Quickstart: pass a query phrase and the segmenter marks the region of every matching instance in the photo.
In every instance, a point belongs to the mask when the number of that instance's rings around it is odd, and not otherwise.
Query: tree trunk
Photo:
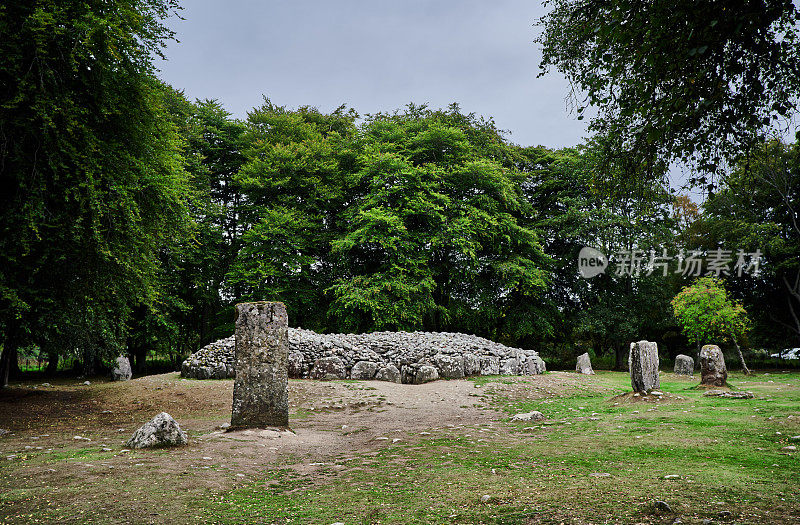
[[[8,386],[9,375],[12,350],[12,346],[10,342],[6,341],[3,347],[2,355],[0,355],[0,388],[7,388]]]
[[[743,354],[737,340],[735,334],[731,330],[731,337],[733,341],[739,357],[745,375],[750,375],[750,371],[747,366],[744,359]]]
[[[48,363],[44,374],[48,377],[54,376],[57,372],[58,368],[59,354],[57,350],[53,349],[48,351],[47,352]]]

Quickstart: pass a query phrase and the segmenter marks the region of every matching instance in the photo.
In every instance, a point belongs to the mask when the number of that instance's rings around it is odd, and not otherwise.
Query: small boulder
[[[532,411],[527,413],[519,413],[515,415],[511,418],[511,421],[541,421],[545,419],[544,415],[538,411]]]
[[[702,347],[700,354],[701,380],[701,385],[716,386],[724,386],[727,381],[727,370],[723,354],[719,347],[715,345],[706,345]]]
[[[401,376],[400,372],[398,368],[392,364],[389,364],[378,369],[375,375],[375,380],[386,381],[396,383],[401,383]]]
[[[289,353],[287,358],[288,368],[288,377],[293,378],[302,378],[303,374],[304,357],[301,352],[294,351]]]
[[[465,353],[463,357],[464,359],[464,376],[471,376],[480,374],[481,369],[480,362],[479,358],[475,354],[469,353]]]
[[[129,358],[125,356],[120,356],[116,358],[116,367],[112,371],[111,375],[113,381],[126,381],[132,379],[132,369],[130,363]]]
[[[351,379],[358,380],[370,380],[374,378],[378,369],[378,365],[376,363],[368,361],[359,361],[351,368]]]
[[[500,361],[498,357],[494,356],[482,356],[480,359],[480,375],[500,375]]]
[[[576,366],[576,372],[580,374],[593,375],[594,373],[591,363],[589,353],[585,353],[578,356]]]
[[[401,372],[401,382],[405,384],[421,384],[435,380],[439,378],[438,370],[433,366],[428,364],[414,363],[402,367]]]
[[[186,432],[182,431],[176,421],[167,412],[161,412],[151,420],[135,431],[132,437],[126,442],[125,447],[134,449],[156,447],[163,447],[183,445],[189,441]]]
[[[339,357],[333,356],[318,358],[315,362],[311,372],[311,377],[314,379],[323,379],[325,378],[346,379],[346,371],[344,363]]]
[[[674,373],[678,375],[685,375],[692,376],[694,371],[694,360],[692,357],[682,354],[678,354],[680,355],[676,356],[674,367]]]

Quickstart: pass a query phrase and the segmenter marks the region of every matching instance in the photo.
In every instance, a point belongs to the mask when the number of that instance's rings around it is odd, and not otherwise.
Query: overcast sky
[[[236,116],[243,117],[266,96],[277,104],[292,107],[311,105],[327,112],[345,103],[363,114],[397,109],[411,102],[438,108],[457,101],[464,111],[492,117],[500,128],[510,131],[510,140],[521,145],[569,146],[578,144],[586,135],[585,124],[568,111],[565,98],[569,89],[564,79],[554,74],[537,79],[540,50],[533,41],[539,30],[532,24],[546,11],[538,2],[527,0],[401,0],[325,1],[185,0],[182,20],[171,21],[180,41],[167,48],[168,61],[159,63],[163,78],[175,87],[184,90],[189,98],[217,98]]]

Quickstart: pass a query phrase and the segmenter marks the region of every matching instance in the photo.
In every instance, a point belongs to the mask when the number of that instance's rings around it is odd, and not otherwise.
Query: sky
[[[370,0],[354,1],[184,0],[183,20],[171,19],[169,26],[177,32],[178,43],[171,43],[166,50],[167,62],[158,62],[162,78],[192,99],[217,98],[232,114],[242,118],[266,96],[274,103],[292,108],[308,105],[327,112],[345,103],[362,114],[396,110],[411,102],[437,108],[458,102],[463,111],[494,118],[498,127],[509,132],[508,140],[521,145],[542,145],[554,148],[577,145],[587,136],[586,125],[567,109],[568,82],[555,72],[537,79],[541,48],[533,42],[539,31],[534,22],[547,11],[540,3],[528,0]]]

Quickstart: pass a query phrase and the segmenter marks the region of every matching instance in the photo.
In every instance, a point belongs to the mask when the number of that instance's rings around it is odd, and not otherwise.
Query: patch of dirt
[[[676,394],[664,393],[661,396],[653,395],[638,394],[633,392],[627,392],[613,397],[608,400],[610,403],[629,404],[638,404],[642,403],[653,404],[660,404],[686,401],[686,398]]]

